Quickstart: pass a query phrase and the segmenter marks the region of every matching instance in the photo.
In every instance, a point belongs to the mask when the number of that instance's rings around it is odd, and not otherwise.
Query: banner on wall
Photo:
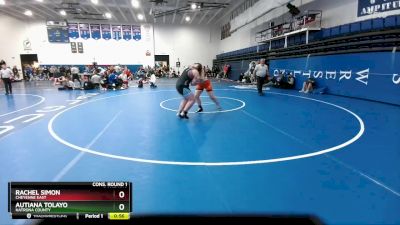
[[[111,38],[111,26],[108,24],[101,24],[101,28],[102,38],[106,40],[110,40]]]
[[[122,39],[121,34],[121,25],[112,25],[112,29],[113,39],[117,40],[117,41],[121,39]]]
[[[295,84],[297,89],[301,89],[304,81],[310,78],[314,78],[316,82],[317,88],[326,88],[328,93],[379,101],[400,105],[400,53],[382,52],[376,52],[372,53],[339,54],[337,55],[321,56],[298,58],[270,60],[270,74],[274,76],[278,76],[280,72],[288,72],[293,74],[296,80]]]
[[[137,41],[141,40],[141,27],[139,26],[134,25],[133,27],[132,25],[133,39]]]
[[[80,23],[79,25],[80,37],[86,40],[90,38],[90,33],[89,24],[85,23]]]
[[[130,25],[122,25],[122,35],[124,40],[128,41],[132,39],[132,26]]]
[[[91,37],[96,40],[99,40],[101,37],[100,25],[98,24],[90,24]]]
[[[83,44],[82,42],[77,42],[78,53],[84,53]]]
[[[73,53],[77,53],[77,47],[76,42],[70,42],[71,48],[71,52]]]
[[[151,28],[149,25],[144,25],[144,30],[145,40],[146,42],[150,42],[151,40],[151,36],[150,32]]]
[[[78,24],[76,23],[69,23],[68,26],[68,31],[69,37],[75,39],[79,38],[79,33]]]
[[[400,4],[399,0],[358,0],[358,17],[360,17],[388,11],[396,10],[400,10]]]

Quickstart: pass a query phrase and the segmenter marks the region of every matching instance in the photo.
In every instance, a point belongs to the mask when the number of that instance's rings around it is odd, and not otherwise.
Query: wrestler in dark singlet
[[[189,87],[194,77],[191,69],[188,68],[183,71],[181,75],[178,79],[176,84],[176,88],[179,94],[181,94],[184,98],[188,97],[191,93],[191,91]]]
[[[179,94],[183,95],[183,99],[180,105],[177,115],[181,118],[189,119],[188,115],[188,112],[191,108],[195,102],[195,98],[189,87],[191,85],[196,85],[198,81],[199,81],[201,76],[199,75],[203,72],[202,69],[202,65],[198,63],[196,63],[189,68],[183,71],[182,75],[178,78],[176,85],[176,88]]]

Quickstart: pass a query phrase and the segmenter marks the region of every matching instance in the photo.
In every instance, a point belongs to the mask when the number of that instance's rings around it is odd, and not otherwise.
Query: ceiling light
[[[112,14],[108,12],[103,15],[108,19],[111,19],[112,18]]]
[[[62,16],[66,16],[67,14],[65,10],[61,10],[60,13]]]
[[[132,0],[131,3],[134,8],[138,8],[140,4],[138,0]]]
[[[5,5],[5,0],[0,0],[0,5]]]
[[[32,16],[33,14],[31,10],[27,10],[23,13],[27,16]]]
[[[43,0],[35,0],[38,2],[43,2]]]
[[[138,18],[139,20],[143,20],[144,18],[145,17],[141,14],[138,14]]]
[[[186,22],[188,22],[192,19],[188,16],[185,17]]]
[[[98,0],[91,0],[92,3],[97,5],[98,4]]]
[[[192,3],[191,5],[191,9],[194,10],[197,8],[197,4],[196,3]]]

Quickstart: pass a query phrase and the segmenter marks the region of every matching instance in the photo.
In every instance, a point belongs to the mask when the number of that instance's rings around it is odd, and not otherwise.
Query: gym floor
[[[400,107],[381,103],[330,95],[310,95],[275,89],[266,90],[266,96],[258,96],[253,86],[240,86],[235,83],[213,81],[215,93],[220,99],[224,111],[218,112],[205,92],[202,97],[206,113],[190,115],[190,120],[178,120],[175,110],[181,100],[175,89],[175,80],[161,80],[157,89],[131,87],[127,90],[102,92],[96,91],[58,91],[48,82],[14,83],[14,96],[0,95],[0,200],[0,224],[28,224],[27,221],[12,221],[7,212],[7,181],[133,181],[133,215],[165,214],[170,215],[204,214],[233,215],[241,214],[270,215],[315,215],[327,224],[400,224],[400,141],[399,137]]]

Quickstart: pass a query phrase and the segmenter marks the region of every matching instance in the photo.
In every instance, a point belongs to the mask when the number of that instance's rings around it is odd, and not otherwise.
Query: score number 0
[[[118,195],[119,195],[119,198],[123,199],[125,196],[125,192],[124,191],[120,191]],[[123,204],[119,204],[119,210],[122,211],[125,209],[125,205]]]

